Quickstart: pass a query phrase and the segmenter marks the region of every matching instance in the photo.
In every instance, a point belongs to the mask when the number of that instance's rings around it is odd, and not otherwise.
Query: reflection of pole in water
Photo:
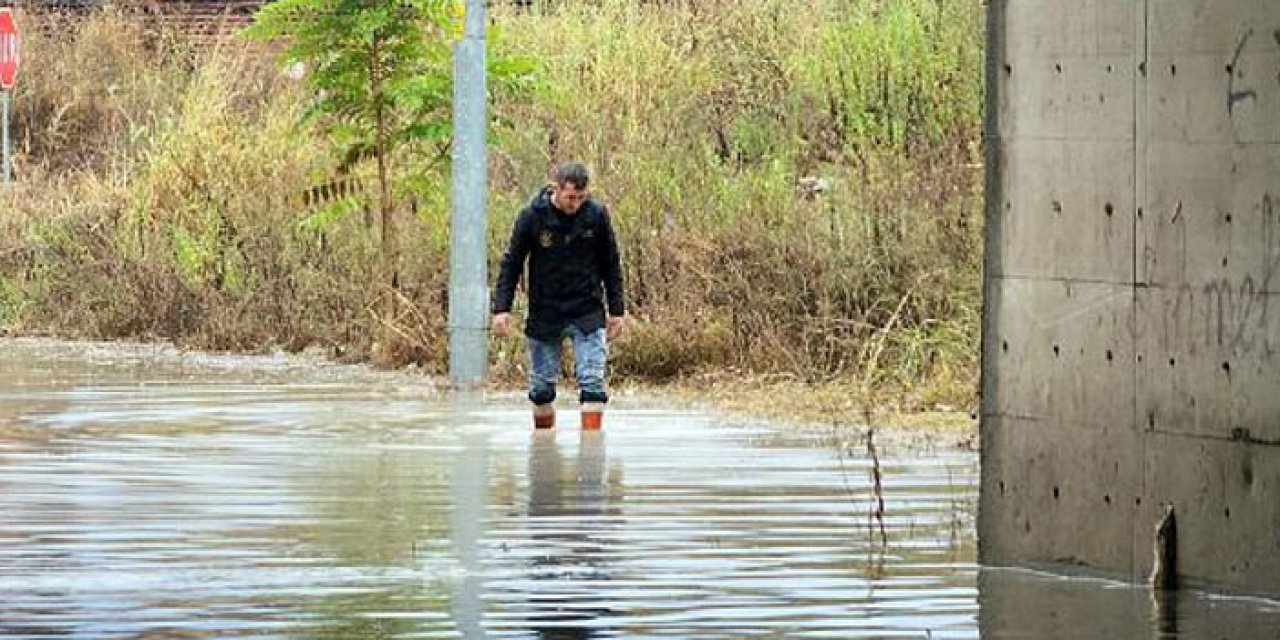
[[[1179,590],[1170,590],[1152,589],[1151,596],[1153,609],[1152,614],[1152,621],[1154,629],[1153,638],[1178,638],[1179,630],[1178,603],[1180,595]]]
[[[605,513],[607,490],[605,479],[605,448],[604,433],[597,431],[583,431],[581,435],[577,468],[578,473],[576,486],[579,509],[582,515],[596,518]]]
[[[560,481],[562,461],[555,440],[556,434],[554,430],[540,430],[533,431],[533,440],[530,447],[529,468],[529,504],[528,513],[529,517],[554,516],[563,503],[561,481]]]
[[[454,554],[461,566],[462,575],[453,588],[453,618],[462,637],[470,640],[486,638],[482,623],[483,603],[481,596],[482,584],[478,546],[483,535],[486,512],[488,442],[479,436],[469,435],[465,441],[463,449],[455,459],[451,489],[453,506],[451,525]]]
[[[545,588],[528,594],[535,609],[530,621],[532,630],[542,639],[568,640],[593,638],[596,631],[589,624],[608,611],[599,605],[587,606],[597,595],[599,582],[609,579],[601,567],[602,549],[605,545],[598,528],[601,524],[600,516],[606,513],[608,500],[605,467],[606,457],[605,438],[603,432],[583,431],[572,480],[566,480],[564,473],[565,462],[556,444],[554,430],[534,431],[530,448],[529,469],[530,482],[528,516],[532,522],[543,526],[533,526],[533,543],[541,548],[531,565],[530,577],[535,584],[546,584]]]

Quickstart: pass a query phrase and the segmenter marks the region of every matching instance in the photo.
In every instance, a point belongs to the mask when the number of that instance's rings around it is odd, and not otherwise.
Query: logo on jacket
[[[554,234],[550,231],[545,230],[540,233],[539,240],[541,247],[545,248],[549,248],[553,245],[554,239]]]

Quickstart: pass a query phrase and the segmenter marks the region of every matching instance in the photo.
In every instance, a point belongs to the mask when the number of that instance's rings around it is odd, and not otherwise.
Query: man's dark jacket
[[[605,326],[605,299],[609,315],[620,316],[625,313],[620,258],[615,235],[606,208],[590,199],[586,200],[574,215],[564,214],[551,203],[550,188],[544,188],[518,216],[506,252],[502,258],[492,305],[492,313],[510,312],[514,299],[515,291],[527,258],[529,311],[525,329],[526,335],[541,340],[558,340],[570,322],[588,334]]]

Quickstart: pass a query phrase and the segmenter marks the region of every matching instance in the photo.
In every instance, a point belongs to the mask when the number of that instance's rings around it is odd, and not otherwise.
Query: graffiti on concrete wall
[[[1228,115],[1233,114],[1236,103],[1246,100],[1257,100],[1257,92],[1251,89],[1245,90],[1236,90],[1235,81],[1240,73],[1239,64],[1242,52],[1249,39],[1254,33],[1253,29],[1248,29],[1238,42],[1231,62],[1227,68],[1228,74],[1228,86],[1227,107]]]
[[[1171,288],[1162,301],[1162,327],[1160,347],[1170,354],[1185,350],[1191,354],[1203,351],[1225,355],[1259,353],[1269,356],[1273,353],[1269,292],[1276,292],[1276,276],[1280,268],[1280,231],[1276,216],[1277,198],[1267,193],[1260,202],[1262,221],[1261,247],[1262,263],[1260,272],[1227,277],[1212,278],[1196,283],[1187,282]]]
[[[1236,45],[1232,59],[1226,68],[1228,74],[1227,97],[1227,112],[1229,117],[1233,116],[1236,105],[1250,100],[1255,102],[1260,98],[1257,90],[1252,88],[1242,89],[1237,86],[1237,80],[1245,78],[1245,71],[1241,66],[1241,60],[1244,49],[1249,40],[1254,35],[1254,31],[1251,27],[1241,36]],[[1276,46],[1276,52],[1280,55],[1280,29],[1275,29],[1272,33]],[[1280,83],[1280,70],[1278,70],[1275,79]]]
[[[1262,218],[1261,264],[1247,273],[1201,280],[1188,273],[1184,282],[1168,284],[1157,298],[1161,317],[1157,322],[1161,349],[1170,354],[1185,352],[1193,355],[1201,352],[1220,354],[1224,356],[1260,353],[1269,358],[1280,341],[1280,327],[1271,327],[1270,293],[1276,292],[1280,284],[1276,274],[1280,269],[1280,223],[1276,218],[1276,209],[1280,207],[1280,191],[1264,193],[1258,204]],[[1258,76],[1243,68],[1245,48],[1257,32],[1250,27],[1238,37],[1227,69],[1228,75],[1226,106],[1229,117],[1241,106],[1262,100],[1256,85],[1244,86],[1252,78],[1256,84]],[[1187,253],[1187,227],[1179,224],[1182,253]],[[1269,33],[1275,39],[1277,58],[1280,62],[1280,28]],[[1156,248],[1148,246],[1144,251],[1148,259],[1154,261]],[[1177,224],[1182,214],[1180,202],[1170,223]],[[1280,72],[1275,78],[1280,83]]]

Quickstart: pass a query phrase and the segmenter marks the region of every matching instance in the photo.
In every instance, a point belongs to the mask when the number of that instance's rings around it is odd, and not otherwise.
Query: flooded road
[[[533,432],[518,393],[484,398],[444,395],[423,378],[290,359],[183,354],[160,347],[87,345],[0,340],[0,638],[861,638],[1092,637],[1105,638],[1280,638],[1280,604],[1189,592],[1157,608],[1145,590],[1121,584],[975,567],[974,517],[978,456],[958,451],[882,454],[884,519],[875,522],[870,460],[852,434],[786,431],[769,425],[727,424],[708,414],[659,410],[652,399],[620,398],[601,432],[581,432],[566,402],[556,431]]]

